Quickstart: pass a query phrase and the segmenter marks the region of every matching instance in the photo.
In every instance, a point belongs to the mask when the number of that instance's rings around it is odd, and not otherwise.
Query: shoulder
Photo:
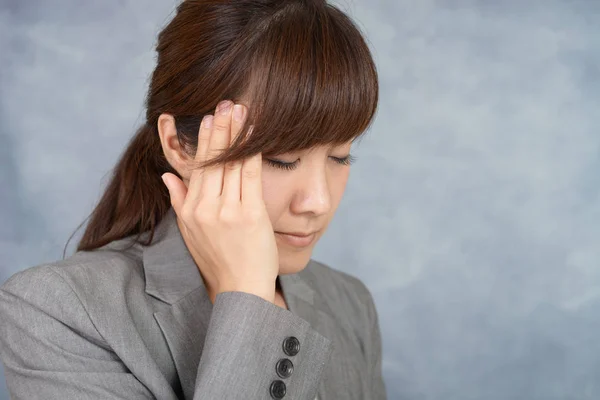
[[[371,294],[369,290],[362,280],[353,275],[334,268],[322,262],[311,260],[304,271],[304,275],[310,282],[316,288],[325,296],[339,297],[340,295],[344,297],[348,296],[354,298],[359,301],[365,301],[371,299]]]
[[[331,310],[335,313],[344,310],[353,316],[364,315],[370,316],[375,307],[373,297],[371,292],[362,280],[355,276],[332,267],[322,262],[312,260],[302,272],[303,276],[309,283],[330,306]]]
[[[139,248],[134,246],[126,250],[118,248],[127,242],[121,239],[94,251],[80,251],[65,259],[29,267],[12,275],[0,286],[0,290],[34,304],[40,303],[45,301],[49,303],[47,307],[51,306],[64,308],[71,302],[77,302],[86,309],[88,304],[104,300],[113,302],[123,297],[126,291],[132,287],[144,288],[143,268]]]
[[[319,304],[348,335],[348,337],[353,337],[359,345],[361,350],[365,354],[377,354],[380,341],[379,319],[372,293],[362,280],[355,276],[331,267],[324,263],[312,260],[301,273],[304,279],[318,292],[318,297],[323,300]]]

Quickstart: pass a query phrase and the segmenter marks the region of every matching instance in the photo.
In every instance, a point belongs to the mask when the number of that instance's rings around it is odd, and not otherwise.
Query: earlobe
[[[157,128],[162,148],[166,159],[174,170],[175,169],[184,180],[189,179],[189,172],[187,167],[188,157],[178,140],[174,116],[164,113],[159,116],[157,123]]]

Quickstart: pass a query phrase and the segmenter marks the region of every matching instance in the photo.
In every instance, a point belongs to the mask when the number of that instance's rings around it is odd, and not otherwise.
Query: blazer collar
[[[174,304],[191,292],[200,288],[206,293],[206,288],[200,274],[199,270],[185,244],[178,226],[176,214],[171,206],[155,229],[155,235],[150,245],[143,248],[143,261],[146,283],[145,292],[169,304]],[[308,284],[304,271],[293,274],[283,274],[278,276],[286,302],[290,301],[294,303],[295,298],[301,299],[311,305],[315,305],[315,290]],[[311,258],[305,269],[313,262]]]

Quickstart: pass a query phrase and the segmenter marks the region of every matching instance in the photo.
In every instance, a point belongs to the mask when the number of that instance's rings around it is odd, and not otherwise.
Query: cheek
[[[286,200],[286,188],[285,186],[286,180],[278,177],[274,174],[269,173],[263,166],[262,185],[263,200],[264,202],[271,222],[275,228],[280,215],[285,211],[286,207],[285,198]]]
[[[330,180],[330,193],[332,197],[332,203],[337,207],[342,198],[346,188],[350,170],[349,168],[344,168],[339,171],[339,173],[334,174],[333,179]]]

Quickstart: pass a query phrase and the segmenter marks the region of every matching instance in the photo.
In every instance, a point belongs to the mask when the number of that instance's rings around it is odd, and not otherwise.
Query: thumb
[[[177,215],[180,215],[180,211],[185,199],[187,192],[187,187],[178,177],[171,173],[165,173],[161,176],[163,181],[169,192],[171,203]]]

